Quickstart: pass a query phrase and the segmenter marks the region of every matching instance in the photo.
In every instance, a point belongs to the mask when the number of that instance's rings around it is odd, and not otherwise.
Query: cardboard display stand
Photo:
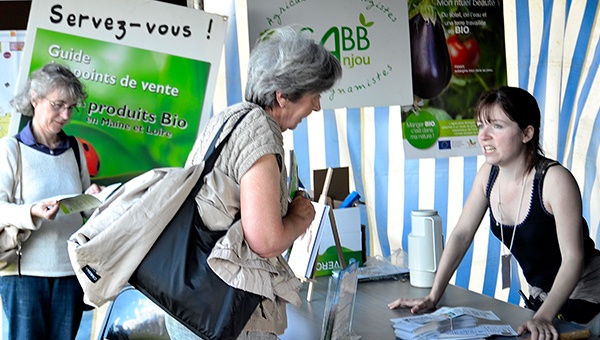
[[[342,270],[346,268],[346,264],[335,217],[333,210],[333,201],[328,195],[329,190],[333,173],[333,169],[329,168],[324,179],[324,185],[319,198],[318,202],[312,202],[315,208],[315,217],[310,226],[304,234],[297,238],[288,253],[284,255],[294,273],[301,281],[309,283],[307,301],[311,301],[317,272],[317,259],[322,236],[327,227],[327,223],[331,229],[331,234],[334,241],[337,257]],[[295,196],[295,191],[300,189],[296,188],[298,180],[294,180],[295,165],[293,153],[289,155],[291,160],[290,168],[292,172],[290,186],[291,197]]]
[[[337,228],[337,235],[341,244],[343,244],[342,250],[346,267],[352,259],[359,262],[359,267],[363,265],[365,261],[365,256],[364,251],[366,248],[362,241],[364,236],[361,225],[361,208],[355,205],[358,201],[358,199],[344,205],[344,201],[350,197],[360,197],[356,191],[351,191],[350,186],[350,175],[348,167],[336,167],[332,169],[333,173],[326,195],[333,203],[327,202],[332,208]],[[323,233],[317,258],[317,266],[315,276],[329,276],[335,271],[344,269],[340,264],[335,241],[334,236],[330,229],[326,228]],[[314,197],[319,198],[322,192],[326,176],[329,169],[315,169],[313,172],[313,179]]]
[[[336,221],[333,211],[333,207],[332,200],[327,197],[332,176],[333,176],[333,169],[328,167],[327,173],[322,191],[319,198],[319,203],[330,205],[329,214],[330,219],[332,232],[341,268],[345,270],[346,266],[339,236]],[[311,276],[309,280],[309,285],[307,293],[307,301],[312,301],[312,297],[314,288],[314,284],[316,269],[316,261],[313,267]]]
[[[355,206],[345,208],[334,208],[333,212],[335,216],[337,229],[346,265],[347,265],[353,260],[359,262],[359,267],[362,267],[365,261],[363,249],[367,249],[363,241],[365,237],[363,227],[360,222],[361,217],[360,207]],[[316,277],[332,275],[334,272],[342,269],[340,265],[334,238],[330,227],[326,226],[322,232],[316,262]],[[339,202],[333,199],[333,206],[337,207]],[[327,214],[325,223],[329,225],[329,214]]]

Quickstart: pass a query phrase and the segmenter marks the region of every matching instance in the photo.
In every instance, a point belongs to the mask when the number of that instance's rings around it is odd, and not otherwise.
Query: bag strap
[[[20,143],[18,139],[15,136],[14,139],[16,144],[17,162],[17,166],[13,190],[13,203],[19,204],[23,204],[22,185],[22,161]],[[16,250],[17,258],[17,262],[18,274],[21,278],[21,269],[22,247],[22,238],[19,237],[20,233],[16,235],[18,241]],[[16,193],[17,185],[19,189],[19,199],[17,202]]]
[[[215,135],[204,157],[204,162],[215,153],[219,154],[223,147],[223,146],[228,140],[230,136],[240,122],[245,118],[246,114],[243,114],[234,125],[222,142],[217,146],[218,150],[215,150],[215,146],[217,141],[221,134],[224,128],[227,123],[232,118],[230,117],[222,124],[220,128]]]
[[[14,138],[16,145],[16,151],[17,155],[16,162],[17,166],[15,176],[15,180],[13,183],[12,197],[13,203],[22,204],[23,195],[22,194],[22,165],[21,154],[20,143],[16,137]],[[19,190],[19,198],[17,202],[17,187]]]
[[[203,182],[203,178],[214,168],[214,165],[225,144],[227,143],[233,132],[239,124],[246,116],[248,114],[244,114],[238,119],[232,128],[219,144],[216,148],[215,145],[225,126],[230,118],[227,119],[220,128],[213,139],[205,155],[204,160],[204,167],[198,181],[200,184],[195,186],[193,190],[195,196],[201,188]]]
[[[78,165],[78,169],[81,171],[81,163],[80,154],[79,145],[77,141],[76,137],[70,135],[68,136],[70,147],[73,149],[76,160]]]

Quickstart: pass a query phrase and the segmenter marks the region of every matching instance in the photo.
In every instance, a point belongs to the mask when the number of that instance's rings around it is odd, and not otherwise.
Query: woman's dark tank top
[[[519,264],[528,283],[533,286],[542,288],[545,292],[549,292],[561,264],[561,255],[558,242],[556,226],[554,217],[544,209],[542,195],[543,181],[548,168],[559,163],[543,157],[536,165],[530,204],[528,213],[522,223],[516,226],[516,231],[512,247],[512,253]],[[600,255],[600,251],[596,250],[593,240],[589,236],[588,225],[582,216],[581,231],[584,238],[584,257],[586,265],[593,256]],[[490,207],[490,194],[499,172],[498,166],[492,166],[486,189],[486,196]],[[494,235],[501,241],[500,226],[493,214],[492,209],[489,210],[491,229]],[[505,245],[509,248],[515,226],[502,225]]]

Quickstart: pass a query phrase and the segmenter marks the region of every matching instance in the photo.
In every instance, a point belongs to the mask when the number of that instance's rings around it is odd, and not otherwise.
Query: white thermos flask
[[[442,221],[436,210],[413,210],[411,213],[411,231],[408,237],[408,264],[410,275],[410,284],[415,287],[424,288],[431,288],[437,270],[444,244],[442,229]]]

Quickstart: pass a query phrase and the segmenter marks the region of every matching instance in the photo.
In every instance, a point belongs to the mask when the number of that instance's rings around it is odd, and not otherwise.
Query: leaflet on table
[[[366,261],[365,266],[358,268],[358,278],[359,282],[372,281],[390,279],[397,279],[400,275],[409,273],[409,269],[405,267],[401,267],[391,264],[388,260],[388,262],[381,261],[375,258],[372,258]]]
[[[476,339],[487,338],[493,335],[502,336],[518,336],[517,332],[509,325],[502,325],[482,324],[474,327],[461,329],[457,329],[449,331],[439,335],[439,339]]]
[[[485,311],[470,307],[442,307],[431,314],[442,315],[451,318],[457,317],[463,315],[470,315],[478,318],[490,320],[501,321],[492,311]]]
[[[94,209],[101,205],[110,195],[122,185],[121,183],[115,183],[105,187],[101,192],[94,194],[86,194],[64,195],[52,197],[48,200],[58,200],[60,204],[60,211],[65,215],[84,211]]]
[[[315,202],[312,203],[315,209],[315,216],[310,226],[305,233],[296,239],[287,254],[289,266],[297,277],[302,278],[310,278],[314,268],[324,228],[329,225],[329,206]]]
[[[396,337],[403,339],[434,339],[439,338],[440,334],[460,328],[469,328],[477,325],[477,320],[475,317],[468,315],[462,315],[453,318],[441,317],[441,320],[430,321],[423,324],[416,325],[412,324],[408,325],[402,322],[393,324]]]
[[[469,307],[442,307],[434,312],[426,314],[412,316],[408,317],[391,319],[395,334],[398,338],[425,339],[436,339],[442,336],[454,338],[465,338],[466,335],[470,338],[479,338],[494,335],[517,335],[510,325],[477,325],[477,318],[496,321],[501,321],[492,311],[484,311]]]

